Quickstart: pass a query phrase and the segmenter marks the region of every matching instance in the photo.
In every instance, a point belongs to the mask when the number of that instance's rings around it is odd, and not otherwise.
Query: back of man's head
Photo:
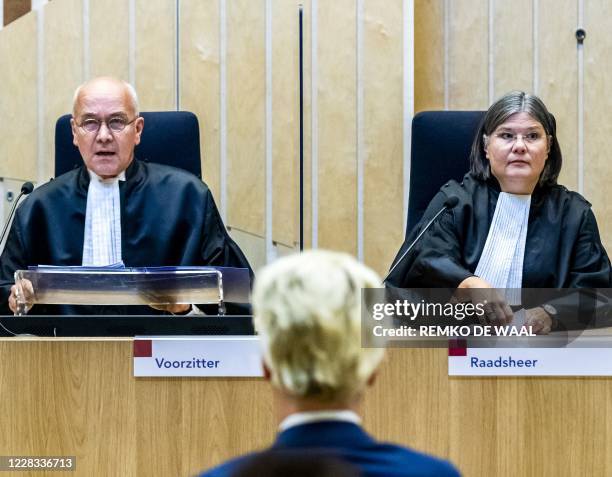
[[[299,399],[311,399],[323,402],[347,402],[359,395],[376,369],[385,352],[381,349],[361,347],[361,289],[380,287],[380,279],[374,272],[348,255],[318,250],[283,258],[264,268],[257,276],[253,293],[253,304],[256,328],[260,334],[264,348],[265,362],[271,374],[272,383],[287,395]]]

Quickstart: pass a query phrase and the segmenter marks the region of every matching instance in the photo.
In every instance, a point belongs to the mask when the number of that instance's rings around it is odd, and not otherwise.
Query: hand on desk
[[[532,326],[532,331],[537,334],[547,334],[551,332],[552,326],[552,319],[550,315],[541,307],[537,307],[526,310],[525,326]]]
[[[470,301],[475,304],[480,303],[484,304],[485,315],[478,316],[481,324],[502,325],[510,324],[513,318],[513,313],[510,307],[502,296],[486,281],[476,276],[472,276],[467,278],[460,283],[456,290],[455,295],[458,300],[463,302]]]
[[[168,312],[174,314],[185,314],[192,310],[192,304],[169,304],[167,305],[150,305],[150,307],[159,310]]]
[[[16,315],[25,315],[32,307],[32,300],[34,293],[32,284],[28,279],[23,279],[11,286],[11,291],[8,302],[10,310]]]

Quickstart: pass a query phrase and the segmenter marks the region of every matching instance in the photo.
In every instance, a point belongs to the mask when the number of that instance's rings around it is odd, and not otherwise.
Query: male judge
[[[277,438],[270,451],[279,456],[314,453],[340,459],[353,465],[366,477],[433,476],[440,477],[460,475],[450,463],[397,445],[379,442],[365,432],[356,410],[367,386],[373,383],[384,350],[379,348],[362,348],[361,343],[361,288],[381,287],[380,280],[375,273],[347,255],[322,251],[311,251],[278,260],[258,274],[253,293],[254,320],[263,347],[265,376],[274,388],[280,425]],[[250,459],[260,454],[253,454],[235,459],[205,473],[201,477],[222,477],[236,475],[242,466],[249,466]]]
[[[140,116],[136,91],[128,83],[114,78],[100,77],[91,80],[77,88],[74,97],[72,125],[73,140],[83,158],[83,165],[34,190],[17,210],[1,259],[0,270],[0,305],[2,313],[15,312],[17,308],[16,295],[21,291],[12,283],[15,270],[38,264],[65,266],[100,266],[121,263],[128,267],[157,266],[208,265],[250,268],[245,256],[227,234],[208,187],[192,174],[176,168],[138,161],[134,156],[134,148],[139,143],[145,123]],[[155,311],[146,307],[73,309],[69,307],[37,306],[33,313],[146,313]],[[176,304],[165,307],[165,311],[175,314],[192,313],[192,305]]]

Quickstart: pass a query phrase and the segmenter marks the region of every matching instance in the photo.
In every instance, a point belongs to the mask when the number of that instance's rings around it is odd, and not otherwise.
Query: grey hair
[[[116,81],[121,82],[125,87],[128,93],[132,107],[136,116],[140,115],[139,114],[139,102],[137,93],[133,85],[126,81],[117,79]],[[83,88],[93,80],[90,80],[78,86],[75,91],[73,97],[73,116],[76,116],[76,109],[80,94]]]
[[[299,398],[312,398],[320,402],[343,402],[359,395],[378,366],[384,354],[384,350],[380,348],[365,348],[361,346],[361,289],[381,287],[380,279],[377,274],[347,254],[318,250],[312,250],[303,253],[281,258],[258,273],[253,292],[254,322],[264,349],[264,359],[271,373],[272,384],[291,396]]]
[[[539,179],[540,186],[551,186],[556,184],[562,165],[562,155],[556,132],[556,122],[554,116],[550,113],[541,99],[534,95],[521,91],[511,91],[492,104],[485,114],[480,124],[472,145],[470,157],[470,167],[471,173],[481,180],[488,180],[491,176],[490,164],[486,157],[485,149],[488,137],[513,114],[524,112],[528,113],[532,118],[540,123],[549,139],[549,155]]]

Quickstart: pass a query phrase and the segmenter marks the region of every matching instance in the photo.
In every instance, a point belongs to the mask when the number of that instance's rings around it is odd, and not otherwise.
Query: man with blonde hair
[[[367,386],[373,383],[384,352],[381,348],[362,348],[361,343],[361,289],[381,287],[380,279],[375,273],[348,255],[323,251],[310,251],[281,259],[265,268],[258,274],[253,293],[254,318],[264,352],[264,371],[266,379],[270,380],[277,396],[280,433],[270,451],[281,453],[298,451],[324,453],[351,463],[365,476],[458,476],[458,472],[450,463],[396,445],[377,442],[362,429],[356,410]],[[230,476],[249,461],[252,455],[235,459],[205,473],[201,477]]]

